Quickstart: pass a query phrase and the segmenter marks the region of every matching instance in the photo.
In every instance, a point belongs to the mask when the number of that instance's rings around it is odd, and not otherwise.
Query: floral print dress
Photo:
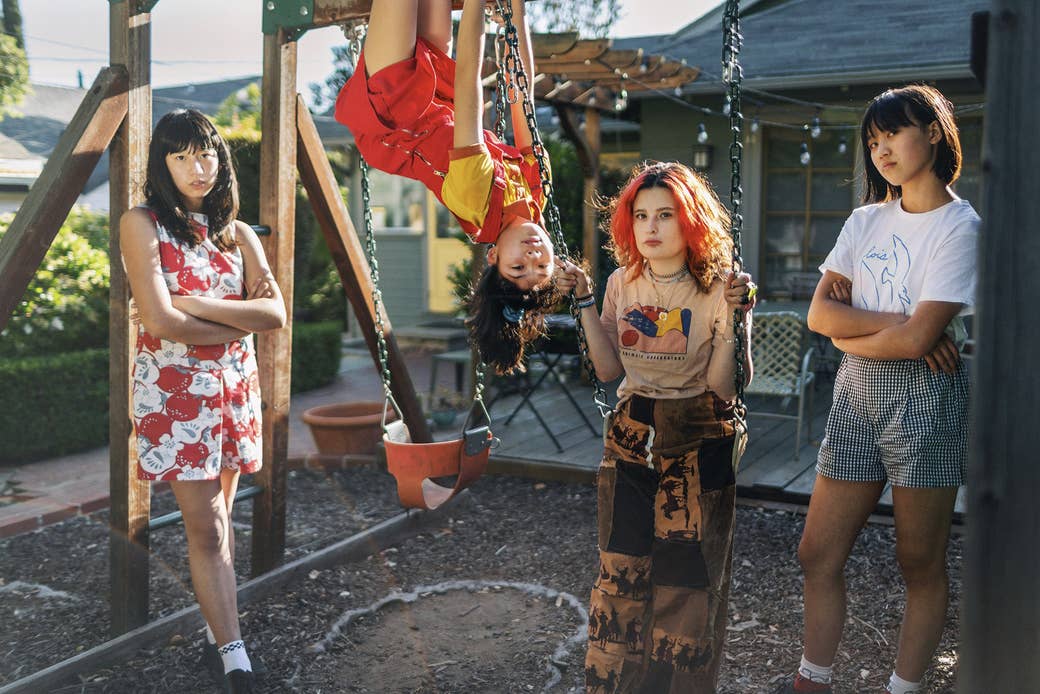
[[[138,478],[152,480],[206,480],[219,478],[222,467],[251,474],[261,468],[261,403],[257,364],[251,335],[228,343],[212,345],[189,345],[152,336],[140,324],[134,368],[132,415],[137,438]],[[195,248],[173,237],[149,210],[157,229],[162,274],[171,295],[197,295],[235,301],[245,299],[244,267],[240,251],[223,252],[207,237]],[[205,215],[193,214],[203,234],[208,225]]]

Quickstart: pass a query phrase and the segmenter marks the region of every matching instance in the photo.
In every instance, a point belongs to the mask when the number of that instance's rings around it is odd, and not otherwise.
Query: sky
[[[152,13],[152,83],[157,87],[211,81],[260,73],[262,52],[261,27],[262,0],[159,0]],[[32,82],[76,87],[80,70],[87,87],[108,60],[108,3],[103,0],[20,0]],[[621,0],[622,16],[611,35],[618,37],[671,33],[720,4],[720,0]],[[310,96],[309,83],[322,82],[330,74],[333,58],[329,47],[344,43],[342,31],[337,26],[307,32],[299,42],[297,79],[300,93]]]

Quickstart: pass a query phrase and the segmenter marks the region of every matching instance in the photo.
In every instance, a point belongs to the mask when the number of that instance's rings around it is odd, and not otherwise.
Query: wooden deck
[[[505,420],[520,401],[520,395],[511,395],[494,402],[491,408],[494,432],[502,444],[492,451],[492,462],[506,470],[518,467],[543,467],[548,478],[596,471],[602,454],[601,418],[593,403],[591,387],[570,383],[566,385],[596,430],[594,434],[557,385],[545,382],[530,399],[563,449],[558,450],[529,407],[522,407],[508,426]],[[738,495],[744,498],[766,499],[802,505],[807,505],[815,480],[815,465],[818,446],[823,434],[831,399],[831,384],[825,380],[815,386],[812,417],[805,420],[810,422],[811,439],[807,440],[805,430],[796,458],[794,454],[795,421],[755,417],[755,411],[777,411],[789,414],[796,412],[796,402],[789,403],[786,409],[779,409],[779,398],[749,398],[749,444],[737,475]],[[876,513],[888,515],[892,513],[892,490],[886,486]],[[956,506],[957,518],[962,519],[965,502],[962,487]],[[616,383],[607,389],[611,402],[615,400]]]

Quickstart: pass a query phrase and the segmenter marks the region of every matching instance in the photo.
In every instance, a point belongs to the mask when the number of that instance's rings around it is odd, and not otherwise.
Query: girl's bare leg
[[[373,0],[372,4],[364,50],[367,75],[371,76],[383,68],[414,56],[419,0]],[[450,6],[449,8],[449,33],[450,37]]]
[[[188,541],[188,553],[193,585],[202,614],[213,631],[218,646],[241,639],[237,611],[237,592],[236,579],[231,558],[231,527],[221,483],[217,480],[171,482],[170,484],[182,512]]]
[[[846,616],[846,588],[844,576],[844,566],[859,533],[875,507],[884,487],[883,482],[854,482],[840,481],[817,475],[798,554],[804,573],[804,655],[810,662],[823,667],[832,665],[841,637]]]
[[[418,7],[417,34],[446,54],[451,55],[452,33],[451,0],[420,0]]]
[[[221,486],[227,517],[229,521],[229,546],[232,566],[234,565],[235,553],[235,536],[232,522],[231,521],[233,506],[239,483],[240,477],[240,471],[222,468],[220,480]]]
[[[899,644],[895,671],[902,679],[913,682],[921,679],[928,667],[941,637],[946,618],[949,584],[946,569],[946,552],[957,491],[957,487],[929,488],[909,488],[892,486],[895,521],[897,560],[907,588],[907,597],[899,638]]]

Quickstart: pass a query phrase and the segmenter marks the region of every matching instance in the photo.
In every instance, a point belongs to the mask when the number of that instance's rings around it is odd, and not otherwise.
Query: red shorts
[[[455,61],[422,38],[417,38],[414,57],[388,66],[371,76],[367,75],[363,51],[354,74],[340,91],[335,108],[335,118],[348,127],[353,135],[359,151],[368,163],[379,170],[420,181],[443,203],[441,191],[454,145],[454,83]],[[502,157],[523,160],[523,154],[516,148],[501,142],[491,132],[484,130],[485,144],[495,163],[496,179],[493,184],[500,192],[504,187]],[[464,230],[474,241],[491,242],[497,239],[501,217],[501,202],[488,212],[486,230],[460,220]],[[501,198],[492,190],[491,201]]]

